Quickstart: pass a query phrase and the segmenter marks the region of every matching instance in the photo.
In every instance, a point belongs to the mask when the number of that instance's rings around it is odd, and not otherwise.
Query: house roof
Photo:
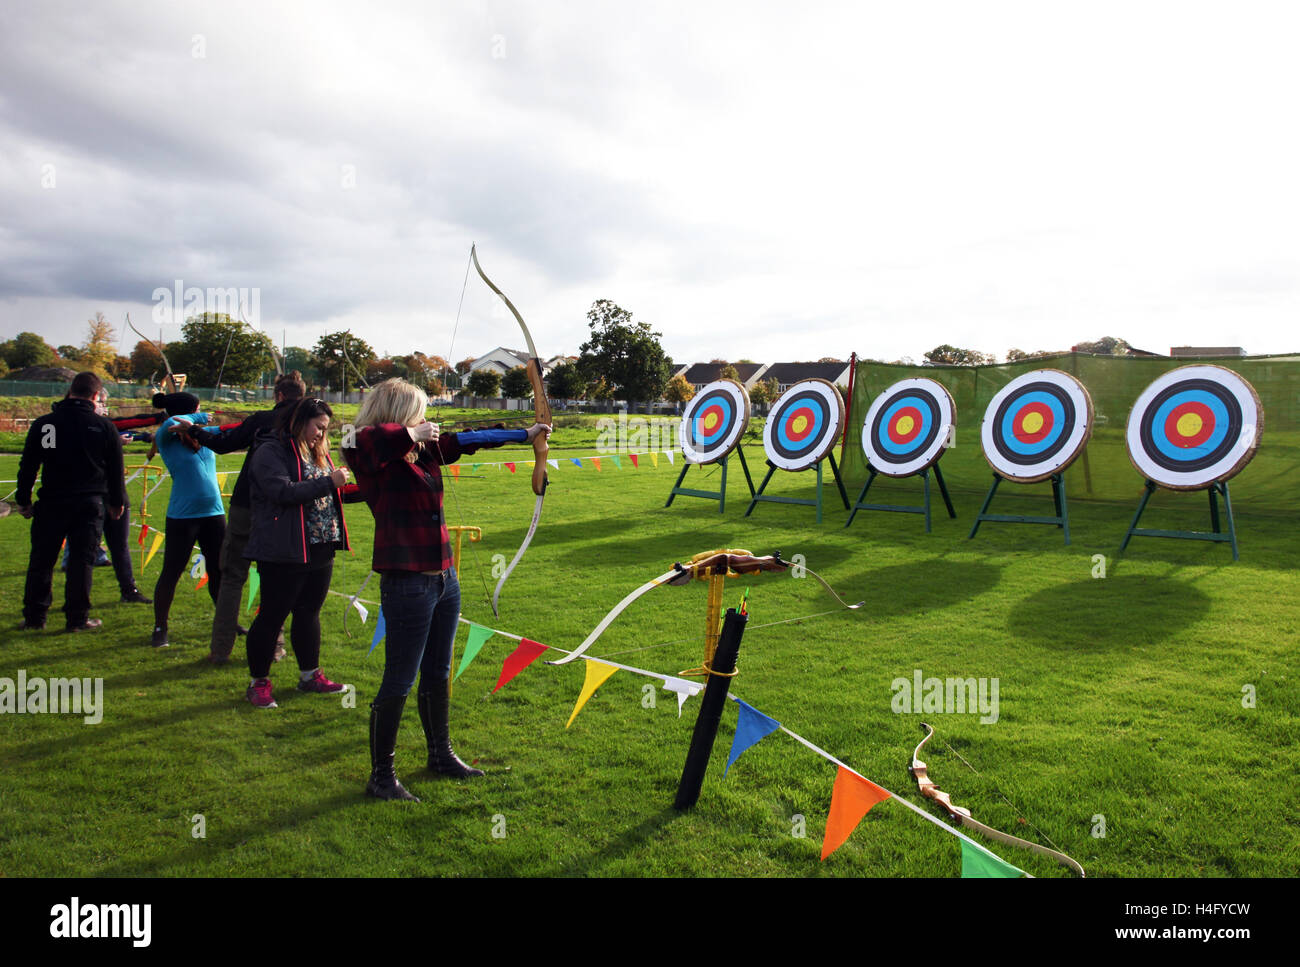
[[[788,385],[808,379],[818,378],[834,382],[843,375],[848,367],[848,362],[828,363],[797,363],[773,363],[763,375],[764,380],[775,379],[779,385]]]
[[[763,368],[763,364],[745,363],[697,363],[690,366],[683,375],[687,382],[696,385],[703,385],[719,379],[721,370],[728,365],[733,366],[739,375],[741,383],[745,383]]]

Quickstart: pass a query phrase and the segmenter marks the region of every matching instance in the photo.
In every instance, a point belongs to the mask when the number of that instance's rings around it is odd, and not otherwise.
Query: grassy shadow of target
[[[1117,644],[1138,645],[1159,642],[1202,620],[1211,608],[1210,598],[1190,582],[1164,577],[1121,576],[1075,582],[1047,589],[1028,596],[1013,608],[1008,619],[1008,629],[1015,637],[1052,647],[1079,650],[1093,650]]]

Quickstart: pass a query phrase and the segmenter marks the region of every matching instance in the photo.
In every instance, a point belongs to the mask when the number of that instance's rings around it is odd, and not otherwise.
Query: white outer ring
[[[1259,408],[1249,383],[1233,370],[1211,365],[1191,365],[1172,370],[1158,377],[1140,395],[1131,410],[1126,430],[1126,443],[1131,460],[1140,473],[1156,484],[1172,489],[1202,489],[1234,475],[1257,443],[1260,419]],[[1207,379],[1227,389],[1237,400],[1242,412],[1242,429],[1237,441],[1222,459],[1209,467],[1185,474],[1169,470],[1152,461],[1142,447],[1140,432],[1141,418],[1155,397],[1172,383],[1195,378]]]
[[[813,467],[831,451],[843,432],[843,401],[835,387],[824,380],[813,378],[797,382],[778,398],[769,412],[764,429],[764,446],[767,459],[782,470],[797,472]],[[821,452],[810,451],[796,461],[779,455],[773,447],[772,435],[782,406],[792,395],[812,390],[825,401],[831,424],[830,432],[822,438]]]
[[[1044,369],[1023,374],[1010,382],[994,396],[986,408],[981,425],[981,444],[987,461],[1000,476],[1011,480],[1043,479],[1065,468],[1077,458],[1090,433],[1092,416],[1090,400],[1081,383],[1071,375],[1058,370]],[[1052,457],[1035,464],[1004,463],[993,442],[993,421],[998,408],[1007,397],[1017,392],[1025,385],[1034,382],[1047,382],[1063,388],[1074,404],[1076,417],[1075,426],[1063,445]]]
[[[732,380],[722,379],[705,385],[693,398],[679,425],[679,441],[684,457],[689,463],[702,464],[717,462],[730,454],[747,428],[749,420],[749,399],[744,389]],[[706,396],[718,390],[724,391],[732,398],[737,414],[732,430],[724,439],[721,445],[714,445],[709,454],[695,448],[688,439],[688,428],[693,421],[694,411],[698,408],[695,404]]]
[[[937,381],[926,378],[910,378],[896,382],[880,393],[872,403],[864,420],[861,433],[862,449],[872,468],[880,475],[892,477],[906,477],[917,473],[936,462],[951,436],[955,419],[955,408],[948,390]],[[888,454],[881,454],[878,460],[871,437],[870,428],[887,399],[905,390],[925,390],[938,400],[940,431],[930,446],[918,456],[907,462],[899,463]]]

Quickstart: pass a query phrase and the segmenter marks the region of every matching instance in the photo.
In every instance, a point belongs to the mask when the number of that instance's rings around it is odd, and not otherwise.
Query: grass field
[[[986,524],[973,542],[965,539],[987,479],[975,448],[959,447],[945,459],[960,519],[937,514],[929,536],[916,515],[861,513],[850,530],[835,505],[818,526],[811,508],[763,504],[746,519],[742,477],[734,472],[725,515],[714,502],[684,497],[663,506],[681,464],[567,462],[596,453],[594,427],[557,430],[552,455],[559,458],[535,540],[502,593],[500,619],[488,609],[494,556],[515,553],[534,505],[525,473],[467,463],[446,502],[449,522],[483,526],[483,543],[467,548],[461,573],[466,618],[562,648],[573,648],[624,594],[696,552],[726,546],[801,556],[861,611],[841,612],[814,581],[769,574],[730,583],[728,606],[750,587],[750,618],[733,693],[898,795],[924,804],[906,768],[924,718],[939,731],[923,755],[937,784],[986,824],[1032,840],[1043,834],[1097,877],[1238,877],[1295,875],[1300,828],[1293,800],[1299,754],[1295,519],[1253,510],[1250,493],[1279,486],[1257,463],[1234,481],[1242,561],[1222,545],[1145,539],[1115,558],[1133,504],[1074,501],[1070,548],[1054,527]],[[651,679],[616,673],[564,729],[583,681],[581,662],[559,668],[537,663],[492,695],[511,638],[495,636],[454,687],[454,745],[489,774],[471,782],[440,781],[423,772],[422,734],[411,702],[398,746],[398,774],[423,801],[417,805],[367,801],[367,704],[381,679],[382,646],[367,656],[374,619],[345,637],[341,597],[326,602],[322,670],[357,687],[357,704],[295,692],[291,658],[273,670],[280,709],[258,712],[243,699],[247,670],[205,664],[212,604],[184,577],[172,612],[170,649],[149,648],[151,608],[119,604],[109,568],[96,571],[97,633],[62,634],[61,574],[47,632],[16,632],[28,549],[27,523],[16,515],[0,520],[0,591],[7,603],[0,641],[0,675],[103,677],[105,711],[97,726],[70,715],[0,715],[0,875],[15,876],[435,875],[440,876],[957,876],[958,841],[894,803],[879,804],[836,855],[818,862],[835,768],[779,732],[761,741],[721,775],[737,716],[729,705],[698,806],[682,815],[671,808],[699,699],[678,719],[675,699]],[[589,653],[671,675],[700,662],[704,586],[653,590],[625,613]],[[977,714],[898,714],[891,682],[922,676],[998,679],[998,721],[981,725]],[[348,517],[356,554],[336,559],[333,588],[351,594],[368,574],[373,522],[363,505]],[[1160,494],[1158,511],[1169,524],[1204,527],[1204,500]],[[1049,859],[988,841],[997,855],[1037,876],[1069,875]],[[777,475],[769,492],[808,497],[812,475]],[[880,497],[912,503],[918,488],[914,481],[881,488]],[[1046,485],[998,496],[1004,513],[1022,491],[1048,507]],[[716,468],[695,469],[686,486],[717,486]],[[167,487],[150,500],[151,523],[162,525]],[[481,453],[484,462],[527,458],[519,449]],[[13,479],[18,457],[0,455],[0,478]],[[749,446],[751,468],[763,466],[761,446]],[[160,555],[140,585],[150,594]],[[362,597],[378,600],[377,577]]]

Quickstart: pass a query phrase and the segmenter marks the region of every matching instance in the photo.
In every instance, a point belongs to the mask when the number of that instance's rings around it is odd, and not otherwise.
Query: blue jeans
[[[381,600],[386,629],[384,675],[375,701],[408,695],[419,673],[421,693],[439,689],[446,690],[460,609],[460,587],[454,569],[449,569],[446,577],[412,572],[383,572],[381,579]]]

